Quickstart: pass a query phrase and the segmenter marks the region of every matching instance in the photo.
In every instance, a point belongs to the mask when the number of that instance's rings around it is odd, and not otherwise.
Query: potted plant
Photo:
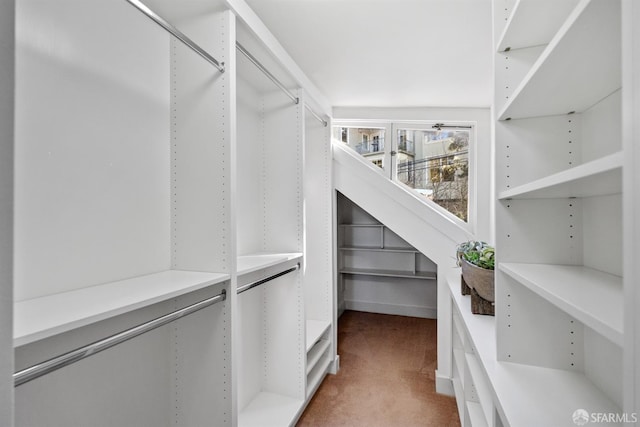
[[[457,248],[457,263],[461,267],[462,275],[461,281],[463,294],[471,294],[472,313],[476,314],[494,314],[495,289],[494,283],[495,255],[495,248],[482,241],[469,241],[460,244]]]

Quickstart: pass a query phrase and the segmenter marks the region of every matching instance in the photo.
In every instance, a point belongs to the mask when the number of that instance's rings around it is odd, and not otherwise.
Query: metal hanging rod
[[[175,37],[218,69],[223,74],[225,71],[224,63],[219,62],[197,44],[184,34],[161,17],[154,12],[139,0],[125,0],[128,2]]]
[[[306,109],[311,113],[313,117],[314,117],[323,124],[324,127],[327,127],[328,123],[328,122],[321,117],[310,107],[306,104],[305,105]]]
[[[440,130],[443,128],[454,128],[467,129],[471,129],[472,127],[473,126],[465,125],[446,125],[442,123],[437,123],[431,127],[434,129],[439,130]]]
[[[295,104],[299,104],[299,98],[294,95],[271,73],[253,56],[238,42],[236,42],[236,46],[237,50],[241,53],[261,71],[292,100]]]
[[[282,276],[297,270],[301,267],[299,263],[294,266],[286,270],[263,279],[258,280],[244,285],[237,289],[237,294],[239,294],[261,285]]]
[[[59,356],[17,372],[13,374],[14,384],[14,388],[42,376],[74,363],[145,333],[169,323],[226,299],[226,291],[222,290],[220,294],[206,299],[139,325],[93,343],[87,345]]]

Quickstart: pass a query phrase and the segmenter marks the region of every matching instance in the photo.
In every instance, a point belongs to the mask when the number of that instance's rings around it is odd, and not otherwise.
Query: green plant
[[[495,248],[482,241],[468,241],[458,245],[457,250],[457,261],[459,266],[463,258],[468,262],[481,268],[490,270],[494,270],[495,266]]]

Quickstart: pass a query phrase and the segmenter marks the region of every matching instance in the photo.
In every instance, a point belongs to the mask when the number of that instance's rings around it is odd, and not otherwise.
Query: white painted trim
[[[335,358],[329,367],[329,373],[334,374],[334,375],[338,373],[340,369],[340,356],[336,354]]]
[[[638,239],[640,235],[640,223],[637,218],[640,207],[640,176],[638,166],[640,162],[640,151],[637,146],[640,136],[640,125],[638,119],[640,112],[640,74],[638,70],[640,66],[640,29],[635,24],[640,18],[640,8],[637,2],[630,0],[622,0],[622,53],[623,67],[622,98],[623,150],[624,154],[623,175],[623,185],[625,193],[623,200],[623,222],[624,237],[623,241],[624,267],[623,278],[625,299],[624,310],[624,357],[623,412],[636,413],[640,410],[640,369],[638,365],[638,356],[640,352],[640,316],[636,310],[640,302],[640,291],[637,284],[637,279],[640,274],[640,264],[636,261],[635,253],[638,249]]]
[[[440,374],[439,370],[436,370],[435,376],[436,390],[437,393],[449,396],[455,397],[455,393],[452,380],[451,378]]]

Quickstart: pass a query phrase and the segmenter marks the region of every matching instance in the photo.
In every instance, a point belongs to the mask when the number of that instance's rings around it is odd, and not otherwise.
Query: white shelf
[[[14,308],[14,347],[20,346],[147,306],[225,281],[231,277],[227,274],[171,270],[161,272],[110,283],[89,287],[67,292],[16,302]]]
[[[301,253],[255,253],[239,256],[238,255],[237,264],[237,271],[239,276],[277,265],[283,263],[303,257]]]
[[[511,199],[540,198],[553,198],[586,197],[622,193],[622,170],[623,156],[621,151],[601,158],[511,189],[500,192],[498,197],[500,200]]]
[[[479,403],[482,411],[485,425],[490,424],[490,420],[492,419],[494,407],[491,392],[489,388],[488,381],[480,366],[477,355],[467,354],[465,356],[466,364],[469,370],[471,380],[475,386],[478,396]]]
[[[514,7],[497,46],[497,51],[502,52],[508,48],[515,49],[548,44],[577,3],[577,0],[564,0],[559,2],[555,0],[518,0]]]
[[[463,381],[465,377],[464,376],[464,361],[465,355],[464,350],[460,349],[455,349],[454,347],[453,352],[453,360],[461,381]]]
[[[456,402],[465,402],[464,397],[464,392],[461,379],[454,377],[452,380]],[[464,418],[464,405],[457,405],[458,413],[459,417],[461,421],[462,425],[464,425],[462,421]]]
[[[575,427],[571,417],[574,411],[579,408],[585,408],[592,412],[621,413],[620,409],[582,374],[576,372],[503,362],[498,362],[496,356],[496,338],[495,317],[475,315],[470,312],[470,297],[460,295],[460,274],[458,270],[447,277],[454,303],[460,313],[467,335],[472,342],[481,368],[489,380],[489,386],[493,395],[495,406],[506,426],[519,427],[558,426]]]
[[[582,0],[572,12],[530,70],[498,116],[499,120],[567,114],[572,111],[583,112],[621,87],[621,74],[619,65],[621,61],[620,34],[620,0]]]
[[[427,280],[434,280],[438,278],[435,272],[418,272],[414,273],[406,271],[396,270],[388,270],[366,269],[344,268],[340,270],[340,273],[346,274],[361,275],[377,276],[388,277],[405,278]]]
[[[306,352],[308,352],[320,338],[328,329],[330,326],[330,322],[328,321],[306,320]]]
[[[470,422],[472,427],[484,427],[488,426],[488,425],[486,420],[480,403],[468,401],[466,403],[467,411],[469,415]]]
[[[361,228],[383,228],[386,227],[382,224],[340,224],[341,227]]]
[[[499,269],[551,303],[604,336],[621,346],[623,345],[623,314],[621,309],[624,305],[623,296],[622,278],[596,270],[581,266],[537,264],[501,263]]]
[[[326,373],[328,368],[331,361],[329,357],[325,359],[320,361],[308,375],[306,392],[307,397],[311,396],[319,386]]]
[[[291,425],[296,418],[303,405],[303,400],[289,397],[273,393],[261,392],[239,413],[238,427],[279,427]]]
[[[309,374],[314,368],[323,355],[330,345],[330,340],[321,340],[307,353],[307,366],[306,373]]]
[[[382,248],[378,247],[356,247],[352,246],[350,247],[341,247],[338,249],[345,251],[362,251],[379,252],[402,253],[408,253],[415,254],[420,252],[413,248],[400,248],[386,247]]]

